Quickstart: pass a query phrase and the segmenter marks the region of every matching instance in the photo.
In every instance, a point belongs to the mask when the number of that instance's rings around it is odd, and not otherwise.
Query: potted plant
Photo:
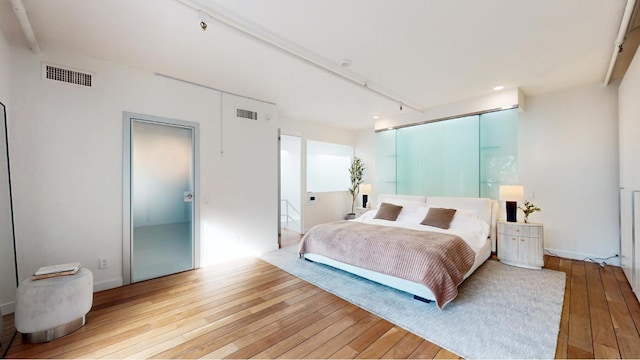
[[[524,215],[525,215],[524,220],[525,223],[528,223],[528,216],[533,213],[537,211],[541,211],[541,209],[532,203],[528,201],[524,201],[523,206],[518,208],[523,211]]]
[[[360,158],[356,157],[353,160],[349,169],[351,185],[348,190],[352,198],[352,202],[351,213],[347,214],[347,219],[351,219],[355,218],[355,203],[357,196],[359,192],[359,186],[362,182],[364,167]]]

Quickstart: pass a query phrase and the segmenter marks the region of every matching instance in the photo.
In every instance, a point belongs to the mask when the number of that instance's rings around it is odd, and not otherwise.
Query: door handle
[[[189,191],[185,191],[184,194],[183,198],[184,202],[192,202],[194,197],[193,192]]]

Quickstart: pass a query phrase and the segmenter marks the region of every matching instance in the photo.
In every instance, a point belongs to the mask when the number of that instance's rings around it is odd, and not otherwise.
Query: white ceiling
[[[347,70],[373,86],[382,88],[406,102],[427,108],[491,93],[494,86],[519,87],[528,95],[604,80],[626,0],[199,0],[203,5],[277,38],[331,64],[347,58],[353,62]],[[210,21],[207,31],[200,30],[198,13],[174,0],[23,0],[41,49],[67,49],[153,72],[160,73],[278,104],[283,116],[355,129],[373,127],[372,115],[393,116],[400,112],[398,104],[356,86],[215,21]],[[28,46],[7,0],[0,0],[0,25],[10,41],[21,46]]]

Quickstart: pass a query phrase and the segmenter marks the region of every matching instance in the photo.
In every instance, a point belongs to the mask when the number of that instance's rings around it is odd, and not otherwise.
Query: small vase
[[[528,223],[528,215],[525,215],[524,219],[524,223]]]

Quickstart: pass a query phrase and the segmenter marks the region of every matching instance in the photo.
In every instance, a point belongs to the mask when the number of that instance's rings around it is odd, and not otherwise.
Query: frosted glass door
[[[191,128],[133,120],[131,132],[131,200],[132,236],[131,277],[134,282],[170,274],[194,268],[193,257],[194,153],[194,130]]]

